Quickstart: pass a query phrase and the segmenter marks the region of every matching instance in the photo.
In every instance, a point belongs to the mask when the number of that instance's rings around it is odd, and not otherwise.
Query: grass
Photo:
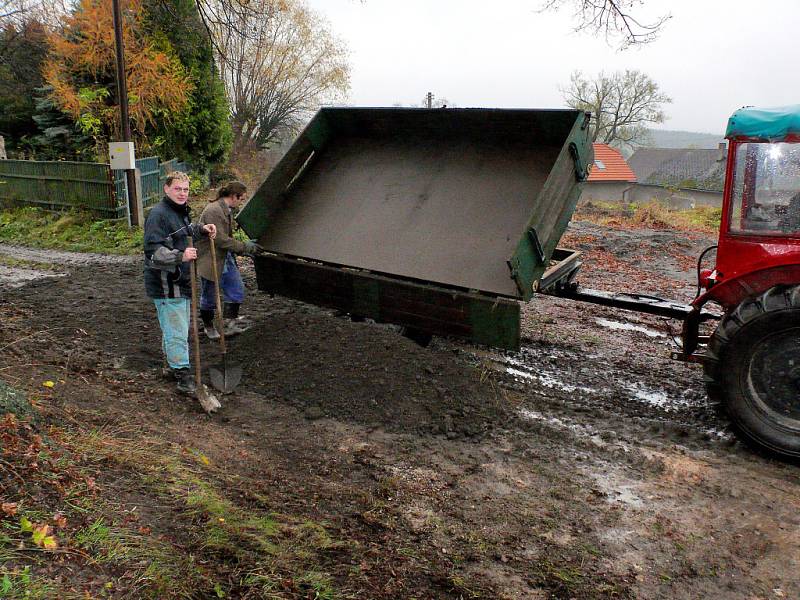
[[[660,229],[678,229],[697,230],[707,232],[715,232],[719,229],[721,218],[721,208],[702,206],[684,210],[673,210],[656,201],[652,201],[642,204],[624,204],[617,202],[606,202],[592,201],[579,206],[575,214],[576,219],[588,220],[603,225],[622,225],[632,227],[642,227]]]
[[[143,240],[141,228],[129,229],[124,221],[117,221],[97,219],[88,213],[74,211],[63,213],[54,213],[33,207],[0,209],[0,241],[19,245],[80,252],[94,252],[112,254],[134,254],[142,251]]]
[[[30,567],[23,567],[25,568],[0,572],[0,598],[11,600],[22,599],[37,599],[54,598],[56,591],[54,586],[49,582],[40,580],[32,575]]]
[[[284,590],[287,579],[306,597],[331,600],[340,596],[320,563],[320,554],[343,545],[332,539],[322,524],[265,509],[263,498],[251,506],[233,500],[225,494],[242,487],[243,483],[215,466],[199,451],[150,440],[127,440],[109,431],[91,431],[74,437],[70,445],[97,467],[114,464],[139,478],[139,486],[132,483],[125,487],[146,487],[147,494],[170,508],[182,544],[187,544],[186,535],[193,551],[190,557],[151,536],[143,536],[125,527],[113,526],[104,519],[96,521],[76,535],[75,540],[99,562],[122,564],[134,572],[140,585],[153,597],[187,597],[191,591],[206,590],[207,597],[231,597],[248,590],[267,597]],[[225,574],[237,582],[232,589],[229,583],[215,582],[210,575],[198,569],[194,559],[227,565]],[[136,566],[148,562],[146,571]]]
[[[4,448],[2,468],[13,468],[13,488],[3,485],[0,515],[0,598],[77,598],[73,591],[91,586],[93,597],[125,596],[135,592],[136,598],[176,598],[291,597],[330,600],[345,597],[326,568],[331,554],[350,547],[332,538],[327,525],[299,516],[278,513],[267,497],[249,498],[250,483],[220,467],[198,450],[142,436],[140,432],[107,428],[97,429],[49,427],[45,436],[27,421],[9,415],[0,420],[0,443]],[[36,528],[47,524],[56,546],[46,550],[36,542]],[[67,574],[87,571],[79,578]],[[129,498],[118,490],[131,491]]]

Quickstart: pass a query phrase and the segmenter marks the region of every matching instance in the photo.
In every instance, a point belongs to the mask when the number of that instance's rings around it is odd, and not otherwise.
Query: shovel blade
[[[227,365],[225,366],[211,366],[209,369],[209,377],[213,387],[224,394],[228,394],[232,393],[242,380],[242,370],[240,366],[236,365]]]
[[[221,408],[221,404],[213,394],[208,390],[206,386],[201,384],[197,390],[197,397],[203,409],[207,414],[211,414]]]

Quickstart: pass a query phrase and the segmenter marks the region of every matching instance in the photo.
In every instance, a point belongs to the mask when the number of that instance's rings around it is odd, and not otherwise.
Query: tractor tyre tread
[[[733,310],[723,317],[709,340],[706,351],[707,360],[704,364],[704,378],[707,394],[711,405],[730,425],[740,438],[757,451],[767,455],[796,460],[800,459],[800,440],[788,445],[766,439],[764,435],[751,431],[731,408],[725,386],[724,376],[727,366],[727,353],[739,334],[745,333],[750,325],[764,318],[772,318],[776,312],[800,310],[800,285],[779,285],[771,288],[760,295],[743,301]]]

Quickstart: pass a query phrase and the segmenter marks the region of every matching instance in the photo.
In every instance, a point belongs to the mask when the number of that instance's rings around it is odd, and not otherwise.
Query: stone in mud
[[[318,405],[314,405],[309,407],[304,411],[304,415],[307,419],[312,420],[316,420],[320,419],[324,417],[324,413],[322,409]]]

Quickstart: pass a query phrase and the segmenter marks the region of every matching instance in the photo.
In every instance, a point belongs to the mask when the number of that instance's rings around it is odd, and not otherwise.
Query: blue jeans
[[[234,256],[231,252],[227,252],[222,273],[220,276],[220,287],[224,302],[229,303],[240,304],[244,301],[245,291],[243,281]],[[216,307],[215,282],[201,277],[201,290],[200,309],[213,311]]]
[[[157,311],[159,324],[162,332],[162,349],[169,365],[172,369],[186,368],[190,367],[188,342],[190,313],[190,300],[185,298],[166,298],[153,300]]]

